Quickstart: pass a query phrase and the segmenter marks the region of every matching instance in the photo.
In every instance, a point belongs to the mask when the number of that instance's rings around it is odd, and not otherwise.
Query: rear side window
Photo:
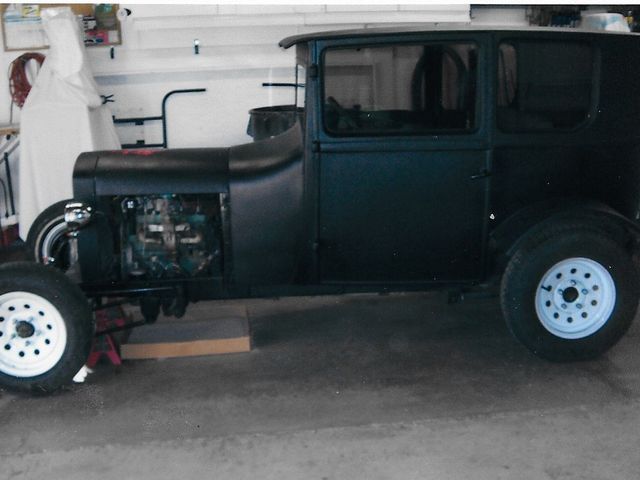
[[[329,49],[325,52],[323,66],[324,78],[324,126],[329,133],[348,136],[369,135],[396,135],[451,131],[463,132],[475,128],[475,118],[477,62],[477,46],[472,43],[451,43],[421,45],[392,45]]]
[[[525,41],[502,43],[499,47],[498,69],[497,114],[498,127],[505,132],[540,131],[559,129],[572,129],[580,125],[588,116],[591,109],[593,74],[593,53],[590,45],[576,42],[544,42]]]

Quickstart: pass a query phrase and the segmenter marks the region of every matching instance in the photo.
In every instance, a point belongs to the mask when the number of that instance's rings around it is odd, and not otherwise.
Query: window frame
[[[385,38],[378,41],[365,41],[342,43],[329,43],[319,51],[319,76],[320,80],[318,110],[320,114],[319,121],[323,134],[330,138],[339,139],[351,138],[360,140],[368,138],[402,138],[410,137],[414,138],[425,137],[451,136],[455,137],[476,135],[482,129],[483,113],[481,109],[483,105],[482,98],[484,94],[482,89],[486,90],[482,80],[482,71],[484,59],[484,42],[476,37],[446,37],[440,38],[412,38],[393,41]],[[474,118],[473,127],[468,129],[427,129],[417,132],[397,132],[381,130],[376,132],[371,131],[357,132],[340,132],[329,129],[326,124],[326,87],[325,76],[326,56],[327,52],[338,50],[352,50],[365,48],[403,47],[420,46],[445,45],[448,44],[469,44],[474,46],[477,53],[477,59],[475,83],[476,90],[475,95]]]
[[[598,110],[599,96],[601,53],[600,48],[592,41],[586,38],[566,39],[559,39],[551,37],[520,37],[510,36],[496,39],[495,48],[493,76],[494,76],[494,122],[495,130],[501,134],[508,135],[568,134],[577,132],[586,128],[596,120]],[[591,49],[591,87],[589,105],[584,118],[573,127],[529,128],[518,128],[506,129],[499,123],[498,116],[498,102],[498,93],[500,81],[499,63],[500,47],[504,44],[513,46],[518,56],[517,46],[524,43],[535,44],[545,43],[562,44],[583,44]],[[516,66],[520,79],[519,60]]]

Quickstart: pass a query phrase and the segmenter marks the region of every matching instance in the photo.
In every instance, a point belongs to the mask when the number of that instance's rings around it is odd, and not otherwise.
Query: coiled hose
[[[21,108],[24,104],[32,86],[29,82],[26,69],[27,63],[31,60],[35,60],[40,68],[45,59],[45,55],[34,52],[29,52],[18,57],[10,64],[9,71],[9,82],[10,92],[13,103],[17,105]]]

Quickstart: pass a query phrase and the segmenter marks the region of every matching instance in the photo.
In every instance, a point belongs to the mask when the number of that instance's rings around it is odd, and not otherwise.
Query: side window
[[[499,129],[507,132],[538,131],[575,128],[585,120],[590,112],[593,75],[593,56],[592,49],[588,44],[573,42],[544,42],[524,41],[501,43],[498,52],[497,120]]]
[[[447,131],[458,132],[472,130],[475,126],[477,47],[471,43],[442,43],[444,44],[382,46],[328,49],[324,54],[323,68],[324,76],[324,124],[327,132],[337,135],[397,135]]]

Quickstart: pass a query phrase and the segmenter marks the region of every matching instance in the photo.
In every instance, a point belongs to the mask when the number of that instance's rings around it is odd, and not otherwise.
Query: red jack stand
[[[100,358],[104,355],[109,359],[112,364],[118,366],[122,363],[118,350],[112,337],[110,334],[104,334],[94,339],[91,352],[87,360],[86,365],[87,367],[92,368],[96,365]]]
[[[96,337],[94,338],[91,352],[86,363],[89,368],[93,368],[102,356],[106,356],[113,365],[120,366],[122,362],[116,343],[111,334],[107,333],[103,334],[99,333],[111,329],[114,327],[124,327],[127,322],[125,315],[120,307],[100,310],[96,311]]]

